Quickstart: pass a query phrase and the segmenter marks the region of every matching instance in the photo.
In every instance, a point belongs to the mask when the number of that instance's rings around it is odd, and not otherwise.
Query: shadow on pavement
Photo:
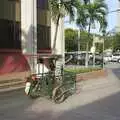
[[[36,102],[31,100],[30,100],[25,97],[19,97],[19,94],[18,97],[17,96],[16,101],[7,100],[7,102],[11,102],[12,106],[9,104],[8,108],[4,108],[2,105],[3,109],[2,110],[0,106],[0,120],[120,120],[120,92],[100,100],[98,100],[92,103],[87,104],[82,106],[77,106],[76,108],[65,110],[67,111],[62,111],[62,109],[60,113],[60,109],[58,112],[55,106],[59,107],[63,106],[62,104],[69,104],[69,106],[71,105],[70,102],[66,103],[64,103],[57,105],[53,104],[52,102],[44,104],[43,103],[39,104],[39,103],[34,106],[31,105]],[[46,108],[48,107],[49,109]],[[77,102],[79,102],[78,100]],[[18,106],[17,104],[18,102]]]
[[[113,68],[115,69],[111,69],[113,74],[119,79],[120,79],[120,68]]]

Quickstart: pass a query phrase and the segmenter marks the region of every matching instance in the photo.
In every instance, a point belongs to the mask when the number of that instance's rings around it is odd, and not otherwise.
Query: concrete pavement
[[[17,91],[11,92],[4,94],[0,94],[0,120],[120,120],[120,113],[119,115],[120,107],[119,105],[120,101],[120,82],[118,78],[115,74],[114,75],[110,69],[109,71],[109,75],[108,77],[95,80],[84,81],[84,82],[78,84],[79,88],[78,93],[71,96],[63,103],[61,104],[55,104],[51,101],[44,98],[41,98],[34,100],[29,99],[28,97],[24,95],[24,91]]]

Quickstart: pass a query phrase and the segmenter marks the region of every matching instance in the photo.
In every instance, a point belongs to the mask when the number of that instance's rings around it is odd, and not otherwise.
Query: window
[[[37,8],[43,9],[47,10],[45,9],[48,9],[48,0],[37,0]]]
[[[38,26],[37,30],[38,32],[37,36],[38,34],[37,39],[38,39],[37,42],[38,40],[37,45],[38,51],[41,49],[50,49],[50,27],[39,25]]]
[[[51,21],[50,17],[48,13],[49,12],[48,9],[48,0],[37,0],[37,51],[40,52],[42,50],[50,50],[51,48],[51,32],[50,21]]]
[[[13,0],[9,1],[11,0],[0,0],[0,39],[1,37],[0,42],[0,49],[21,49],[21,30],[20,15],[20,0],[19,1],[17,0],[18,1]],[[16,11],[17,9],[17,13]]]

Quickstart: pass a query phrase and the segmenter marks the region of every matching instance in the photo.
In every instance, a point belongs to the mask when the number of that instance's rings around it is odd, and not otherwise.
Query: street
[[[107,68],[112,70],[112,71],[116,76],[116,78],[117,76],[119,80],[120,78],[120,63],[116,63],[112,62],[114,63],[110,63],[105,66]]]
[[[120,120],[120,112],[119,114],[120,108],[120,80],[119,82],[120,76],[120,65],[118,64],[110,64],[105,66],[110,69],[108,78],[104,78],[97,80],[91,80],[85,83],[84,84],[84,90],[81,92],[73,95],[68,98],[64,103],[60,104],[55,104],[51,101],[47,99],[43,98],[38,98],[40,99],[33,100],[29,98],[25,95],[24,90],[20,90],[12,92],[4,93],[0,94],[0,120]]]

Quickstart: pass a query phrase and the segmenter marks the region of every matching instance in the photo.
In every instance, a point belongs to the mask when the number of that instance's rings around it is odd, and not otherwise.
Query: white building
[[[48,6],[48,0],[0,0],[0,32],[1,32],[0,36],[1,40],[0,49],[0,56],[3,52],[7,53],[9,52],[10,54],[6,54],[8,57],[9,59],[9,56],[12,53],[17,52],[17,51],[24,54],[25,55],[36,55],[37,53],[41,53],[41,50],[44,54],[46,50],[49,52],[52,50],[54,36],[55,30],[55,25],[51,18],[50,12]],[[58,33],[57,37],[56,50],[56,54],[62,54],[60,55],[64,56],[64,26],[62,18],[60,21]],[[29,64],[31,65],[33,64],[33,60],[29,59]],[[12,54],[13,55],[13,59],[14,59],[14,55]],[[6,61],[4,58],[3,61]],[[0,72],[2,68],[0,68]],[[32,67],[33,69],[33,66],[29,66]],[[26,57],[29,58],[31,57]]]

